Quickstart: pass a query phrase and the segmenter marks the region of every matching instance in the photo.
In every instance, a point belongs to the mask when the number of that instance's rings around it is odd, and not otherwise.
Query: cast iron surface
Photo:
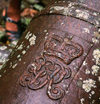
[[[62,8],[66,6],[67,8],[70,3],[66,1],[61,0],[60,2],[59,0],[53,4],[52,4],[41,13],[36,16],[32,21],[24,33],[23,36],[11,54],[9,60],[4,67],[0,73],[1,76],[0,81],[0,104],[93,104],[99,104],[100,100],[100,82],[99,75],[100,77],[100,72],[98,71],[97,75],[93,73],[92,67],[95,66],[100,68],[100,59],[94,57],[94,53],[100,49],[99,28],[99,24],[97,23],[91,23],[90,19],[82,18],[82,14],[73,14],[74,10],[71,15],[64,15],[66,14]],[[85,8],[82,4],[82,10],[87,10],[90,17],[92,16],[93,21],[97,20],[98,21],[100,9],[99,5],[100,1],[98,0],[86,0],[78,1],[73,0],[72,3],[75,2],[79,3],[88,5],[88,8]],[[97,17],[92,15],[91,10],[92,11],[97,13]],[[74,11],[76,11],[76,7],[80,10],[76,5]],[[89,69],[87,74],[86,69]],[[58,7],[59,8],[55,8],[55,6]],[[50,12],[51,10],[52,8],[52,12]]]

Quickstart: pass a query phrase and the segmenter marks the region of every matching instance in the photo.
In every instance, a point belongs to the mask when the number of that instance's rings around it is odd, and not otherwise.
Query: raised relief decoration
[[[47,40],[45,41],[43,55],[40,56],[35,59],[32,64],[31,64],[27,67],[27,71],[22,75],[20,79],[20,83],[23,87],[27,87],[32,90],[38,90],[45,86],[47,86],[47,93],[48,97],[54,100],[56,100],[60,99],[64,96],[65,90],[62,86],[61,82],[63,81],[61,80],[68,79],[71,75],[71,70],[72,69],[68,68],[68,64],[69,64],[76,58],[82,55],[83,51],[82,47],[78,44],[73,42],[67,38],[64,38],[64,39],[58,36],[52,35],[54,36],[48,36]]]

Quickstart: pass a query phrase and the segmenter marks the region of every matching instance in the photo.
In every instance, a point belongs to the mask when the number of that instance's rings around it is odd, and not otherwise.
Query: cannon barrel
[[[10,55],[9,59],[3,67],[0,73],[0,104],[99,104],[100,100],[100,0],[56,0],[49,5],[43,11],[39,13],[34,17],[26,30],[13,51]]]

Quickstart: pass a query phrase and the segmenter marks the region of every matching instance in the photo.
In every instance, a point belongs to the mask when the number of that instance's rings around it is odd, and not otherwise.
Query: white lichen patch
[[[28,50],[30,46],[28,44],[27,48]]]
[[[93,51],[93,56],[96,62],[96,65],[100,65],[100,49],[97,49]]]
[[[49,34],[47,31],[46,36]]]
[[[33,63],[31,64],[35,71],[37,69],[36,65]]]
[[[2,76],[3,75],[0,75],[0,79]]]
[[[97,44],[98,42],[99,44],[100,34],[98,29],[98,32],[94,32],[94,38],[92,38],[93,43]]]
[[[12,57],[14,54],[15,53],[14,50],[13,50],[10,55]]]
[[[21,58],[18,60],[21,61]]]
[[[97,31],[99,32],[94,32],[94,36],[98,39],[100,38],[100,32],[99,34],[100,30]]]
[[[98,74],[98,70],[99,72],[100,67],[96,65],[93,65],[92,68],[92,75],[93,75],[97,76]]]
[[[49,31],[45,30],[44,30],[45,33]]]
[[[62,25],[64,25],[63,21],[61,24]]]
[[[11,68],[13,64],[12,63],[11,61],[10,64],[9,68]]]
[[[57,53],[57,56],[60,57],[61,57],[62,54],[61,53]]]
[[[23,49],[23,45],[21,44],[20,44],[17,49],[20,50],[22,50]]]
[[[64,92],[67,94],[70,92],[68,90]]]
[[[88,69],[86,69],[85,73],[88,74],[90,74],[90,70]]]
[[[95,20],[95,24],[97,28],[98,27],[100,23],[99,22],[98,20]]]
[[[98,30],[98,31],[100,35],[100,27]]]
[[[29,40],[28,39],[32,36],[32,33],[30,31],[26,34],[25,39]]]
[[[76,7],[76,5],[80,5],[78,3],[72,2],[70,3],[69,3],[67,7],[63,6],[55,6],[51,7],[49,12],[52,13],[56,13],[57,12],[63,15],[68,16],[72,16],[76,18],[82,19],[89,22],[93,23],[96,27],[99,27],[100,23],[99,19],[95,19],[97,14],[98,16],[99,14],[98,13],[86,10],[87,9],[81,9],[80,6],[78,10]],[[93,21],[89,21],[91,20],[89,19],[93,17],[93,14],[95,18],[93,18]],[[83,4],[81,5],[88,6],[84,4]]]
[[[11,53],[13,49],[9,49],[10,54]]]
[[[62,14],[68,16],[66,15],[70,15],[73,8],[74,8],[72,3],[71,3],[67,6],[69,7],[58,6],[54,6],[50,8],[50,13],[53,13],[54,11],[58,11],[62,13]]]
[[[90,33],[90,30],[87,28],[83,28],[82,33]]]
[[[95,91],[91,91],[91,94],[94,95],[95,93]]]
[[[89,94],[89,98],[90,100],[95,93],[95,91],[91,91]]]
[[[17,41],[12,41],[11,44],[15,46],[17,45],[18,41],[16,40]]]
[[[7,59],[9,54],[3,53],[0,52],[0,63],[4,63],[3,64],[5,63]]]
[[[18,55],[17,58],[20,58],[21,56],[22,55]]]
[[[57,11],[65,10],[64,9],[64,7],[62,6],[56,6],[49,8],[52,10],[53,9]]]
[[[87,79],[89,80],[84,80],[83,83],[82,87],[87,93],[91,91],[92,88],[96,88],[96,84],[95,86],[96,83],[97,82],[91,79]]]
[[[24,49],[22,52],[23,56],[26,52]]]
[[[2,65],[0,65],[0,71],[2,69]]]
[[[89,99],[91,99],[92,95],[93,94],[89,93]]]
[[[83,66],[87,65],[86,61],[84,61],[83,64]]]
[[[67,85],[63,84],[63,88],[66,88],[66,86]]]
[[[95,16],[99,15],[95,12],[92,14]]]
[[[81,104],[84,104],[85,99],[83,98],[80,99]]]
[[[17,63],[13,65],[12,68],[14,69],[17,65]]]
[[[82,78],[78,78],[81,80],[82,80]]]
[[[94,37],[93,39],[92,37],[92,42],[96,44],[100,43],[99,42],[99,40],[98,39]]]
[[[84,11],[77,9],[76,12],[76,17],[83,18],[84,19],[88,19],[89,18],[89,14],[88,11],[84,10]]]
[[[98,76],[98,80],[100,83],[100,76]]]
[[[37,37],[33,34],[31,38],[29,40],[31,46],[34,45],[35,45],[36,38]]]

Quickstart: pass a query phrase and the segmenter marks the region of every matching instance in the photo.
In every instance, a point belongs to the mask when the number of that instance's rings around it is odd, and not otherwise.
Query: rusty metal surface
[[[87,3],[87,0],[83,0],[80,2],[88,4],[88,8],[86,8],[77,1],[73,0],[73,2],[63,1],[58,1],[51,5],[33,19],[25,32],[23,36],[13,51],[8,62],[7,62],[2,71],[0,71],[1,78],[0,79],[0,104],[99,104],[100,100],[100,61],[100,36],[99,32],[100,32],[98,23],[99,19],[99,9],[98,5],[100,0],[93,1],[91,0],[90,4]],[[83,7],[81,9],[80,6],[70,5],[74,2],[78,3],[77,4]],[[72,10],[71,13],[67,11]],[[95,3],[98,3],[96,7]],[[68,13],[68,15],[64,14]],[[97,20],[97,22],[94,21]]]

